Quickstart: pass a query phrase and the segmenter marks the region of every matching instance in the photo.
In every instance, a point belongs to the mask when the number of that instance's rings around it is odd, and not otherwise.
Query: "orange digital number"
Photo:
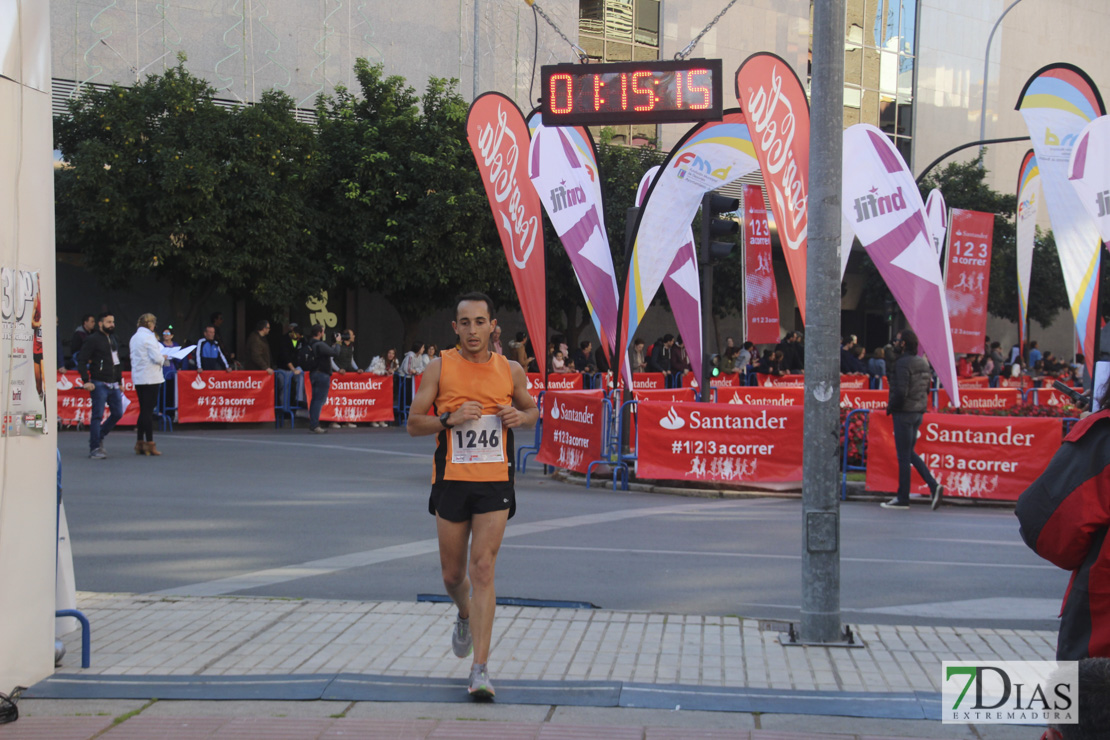
[[[549,80],[549,94],[550,108],[552,113],[570,113],[573,107],[573,83],[572,76],[567,73],[552,74]],[[566,103],[565,107],[558,106],[557,85],[558,82],[565,82]]]
[[[634,110],[640,112],[653,110],[655,106],[655,96],[654,92],[650,87],[645,89],[638,86],[638,82],[645,77],[650,79],[654,76],[650,71],[640,71],[632,73],[632,94],[645,94],[648,96],[646,104],[634,105]]]
[[[688,71],[688,86],[691,93],[702,93],[702,102],[698,103],[691,101],[688,107],[692,110],[701,110],[709,108],[711,104],[711,94],[708,86],[696,85],[694,83],[695,76],[705,75],[709,75],[709,70],[703,69],[693,69]]]
[[[622,73],[620,76],[621,82],[621,111],[627,110],[628,98],[628,80],[626,74]]]
[[[601,88],[603,84],[601,81],[601,75],[593,75],[594,111],[598,111],[603,103],[601,99]]]

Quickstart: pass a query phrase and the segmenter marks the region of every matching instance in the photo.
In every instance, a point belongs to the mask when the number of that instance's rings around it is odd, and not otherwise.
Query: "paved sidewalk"
[[[739,618],[573,609],[498,607],[491,669],[500,702],[492,705],[467,704],[464,689],[470,661],[454,658],[448,644],[454,608],[440,603],[297,600],[251,597],[188,597],[80,592],[77,603],[93,623],[92,667],[80,670],[80,632],[69,634],[64,666],[20,703],[24,718],[0,731],[3,738],[91,738],[168,737],[327,737],[748,738],[761,740],[842,736],[1020,738],[1039,736],[1031,727],[943,725],[937,720],[942,659],[1052,659],[1056,634],[1045,631],[878,625],[853,626],[863,649],[784,647],[778,643],[780,625]],[[113,727],[113,718],[137,712]]]

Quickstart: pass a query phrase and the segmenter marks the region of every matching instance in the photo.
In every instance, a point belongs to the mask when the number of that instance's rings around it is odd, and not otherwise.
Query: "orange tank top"
[[[503,356],[492,352],[489,361],[482,363],[473,363],[462,358],[455,348],[442,352],[438,390],[434,403],[436,415],[456,411],[465,401],[476,401],[482,404],[484,415],[495,415],[499,405],[512,405],[513,382],[509,361]],[[488,428],[476,431],[475,436],[485,433],[481,440],[483,445],[488,444],[490,435],[496,434],[501,437],[497,444],[501,447],[503,460],[496,462],[455,462],[456,449],[462,441],[462,447],[477,442],[465,431],[457,428],[441,431],[437,436],[433,483],[444,481],[511,481],[511,463],[513,452],[512,429],[504,429],[495,416],[495,420],[487,420]]]

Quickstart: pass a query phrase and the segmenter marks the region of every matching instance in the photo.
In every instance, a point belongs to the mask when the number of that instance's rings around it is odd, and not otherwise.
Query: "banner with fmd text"
[[[987,299],[989,289],[994,220],[994,214],[960,209],[951,209],[950,240],[946,258],[946,294],[952,337],[952,346],[955,353],[981,352],[986,335]]]

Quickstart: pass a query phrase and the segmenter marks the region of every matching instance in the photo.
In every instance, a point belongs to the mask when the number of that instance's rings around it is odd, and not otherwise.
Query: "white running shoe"
[[[469,627],[469,620],[459,617],[456,621],[455,626],[452,632],[452,649],[455,656],[460,658],[464,658],[470,655],[473,649],[473,642]]]
[[[495,691],[489,678],[487,669],[485,664],[475,664],[471,670],[468,689],[468,694],[478,700],[488,701],[493,699],[495,695]]]

